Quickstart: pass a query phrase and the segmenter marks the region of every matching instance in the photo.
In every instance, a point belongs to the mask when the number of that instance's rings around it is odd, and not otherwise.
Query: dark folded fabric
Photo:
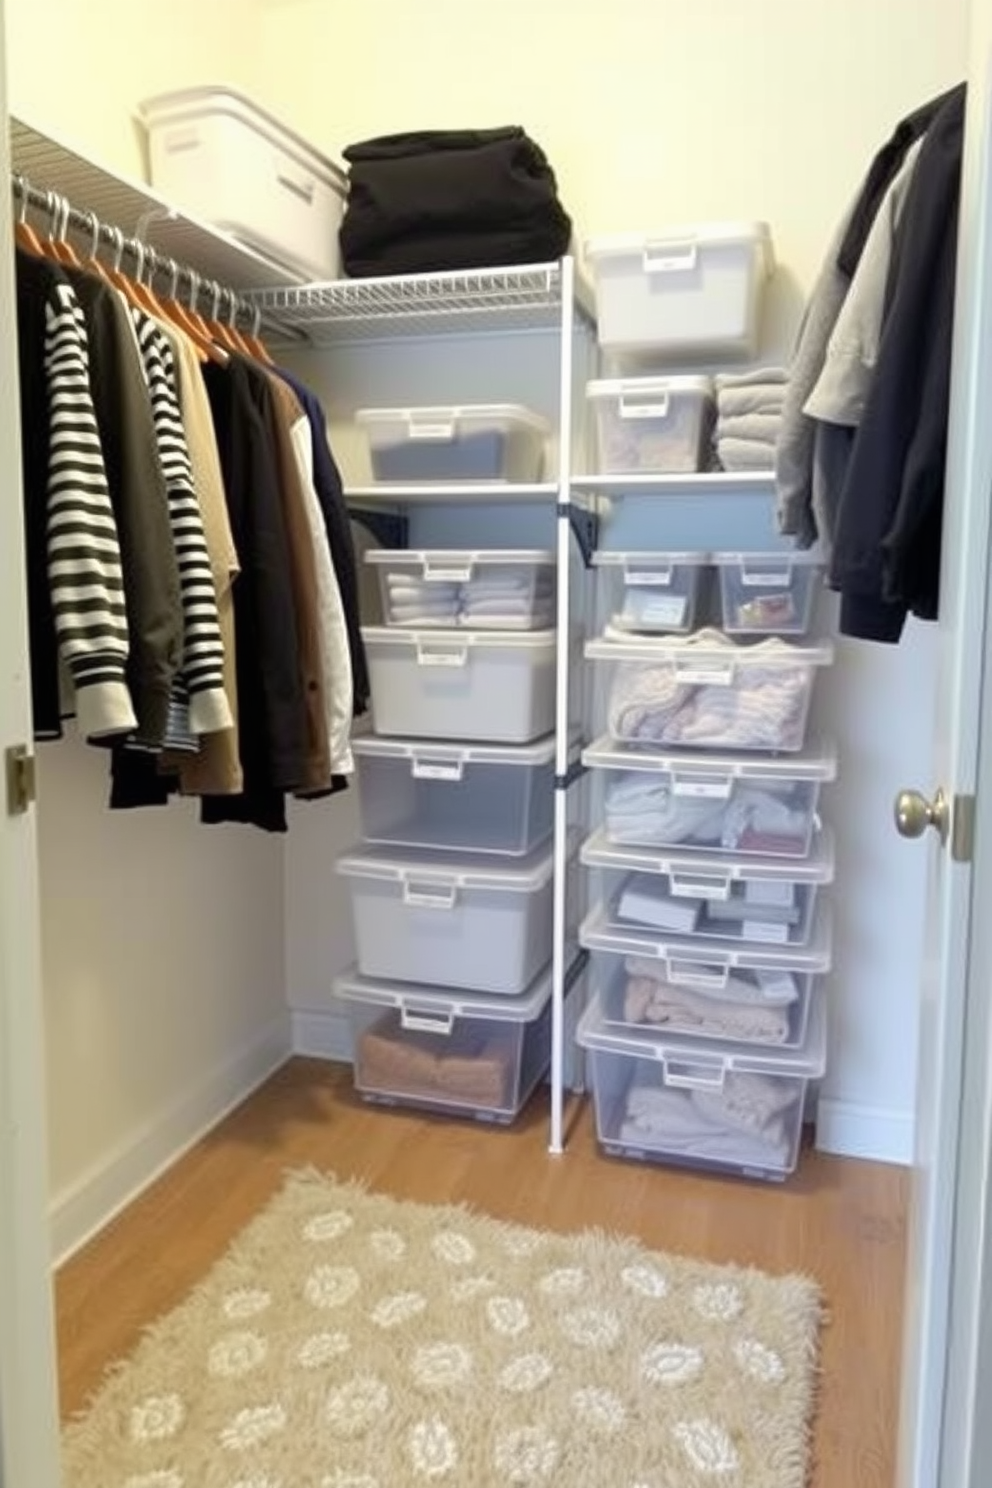
[[[555,260],[569,249],[572,223],[558,199],[554,174],[541,148],[518,126],[479,131],[430,131],[381,137],[350,146],[343,152],[350,168],[349,199],[339,238],[345,270],[353,277],[490,267]]]

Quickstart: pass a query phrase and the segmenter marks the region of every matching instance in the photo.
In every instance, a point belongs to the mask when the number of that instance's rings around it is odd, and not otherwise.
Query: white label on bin
[[[420,645],[417,650],[417,661],[420,666],[459,668],[465,666],[468,659],[468,647],[445,650],[432,650]]]
[[[794,976],[786,971],[763,969],[755,972],[755,977],[762,996],[766,1001],[777,1004],[795,1002],[798,997],[798,987]]]
[[[740,573],[740,583],[746,587],[759,587],[782,586],[788,589],[792,576],[791,566],[787,565],[777,570],[771,569],[748,569],[746,565],[742,565]]]
[[[708,900],[727,901],[730,895],[730,881],[729,876],[722,877],[672,873],[669,878],[670,893],[673,897],[692,898],[704,898]]]
[[[735,678],[735,667],[733,662],[715,664],[709,668],[703,665],[681,664],[676,662],[675,673],[677,681],[689,684],[712,686],[731,686]]]
[[[745,920],[742,924],[742,937],[747,940],[771,944],[788,944],[790,927],[783,923],[756,920],[752,921]]]
[[[463,778],[463,765],[462,761],[436,762],[422,760],[415,757],[413,761],[412,771],[413,779],[438,780],[458,782]]]
[[[624,574],[625,584],[629,587],[667,587],[671,585],[674,573],[673,565],[666,565],[644,570],[625,569]]]
[[[671,779],[671,787],[673,795],[682,797],[702,799],[729,799],[732,791],[732,780],[728,778],[701,778],[673,775]]]
[[[418,440],[444,442],[451,442],[455,436],[454,422],[417,422],[411,419],[408,424],[408,437],[412,440]]]
[[[660,242],[647,244],[643,254],[643,268],[646,273],[668,273],[695,269],[698,258],[698,245],[693,241],[688,242]]]

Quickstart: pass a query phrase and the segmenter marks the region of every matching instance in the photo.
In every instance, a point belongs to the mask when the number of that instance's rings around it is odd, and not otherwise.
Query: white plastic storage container
[[[834,880],[834,839],[826,829],[816,834],[810,855],[802,861],[774,860],[746,855],[714,858],[708,854],[681,850],[662,852],[613,845],[601,828],[583,846],[580,859],[586,866],[598,870],[607,919],[620,935],[633,931],[747,945],[806,946],[811,937],[818,889]]]
[[[712,1042],[705,1045],[672,1035],[621,1033],[607,1025],[599,999],[593,998],[580,1023],[576,1039],[589,1053],[598,1138],[608,1155],[775,1181],[786,1179],[797,1167],[808,1085],[823,1076],[826,1066],[826,1011],[823,996],[814,996],[804,1046],[795,1050],[756,1050],[740,1044]]]
[[[356,851],[337,861],[337,871],[349,879],[359,969],[364,976],[514,996],[524,991],[552,955],[553,853],[545,848],[509,867],[477,855],[390,850],[372,847]]]
[[[596,412],[598,472],[605,475],[641,473],[691,473],[703,469],[714,416],[714,396],[712,380],[705,376],[596,380],[587,385],[587,397]]]
[[[400,408],[364,408],[356,412],[356,422],[368,437],[374,481],[389,484],[422,484],[452,482],[500,482],[530,484],[540,481],[543,473],[545,446],[552,429],[547,420],[520,405],[474,405]]]
[[[706,750],[746,750],[791,753],[802,749],[816,671],[834,660],[831,644],[801,648],[773,638],[751,646],[736,644],[717,631],[705,630],[684,638],[632,638],[608,631],[605,639],[586,643],[585,654],[598,668],[597,710],[608,733],[617,742],[647,746],[673,746]]]
[[[602,825],[605,841],[622,848],[702,848],[710,852],[795,861],[807,858],[812,843],[821,786],[836,779],[837,763],[834,748],[815,744],[785,760],[754,755],[716,755],[692,760],[676,751],[622,748],[603,737],[582,751],[582,761],[593,773],[595,819]]]
[[[723,629],[729,634],[745,636],[778,635],[802,636],[808,632],[822,573],[822,562],[817,555],[778,552],[766,554],[715,554],[712,559],[720,574]]]
[[[597,609],[602,626],[633,634],[690,633],[696,624],[708,574],[706,553],[596,551],[592,559],[597,575]]]
[[[389,736],[503,743],[527,743],[552,731],[555,721],[555,631],[510,633],[474,632],[463,629],[424,631],[384,627],[363,627],[371,684],[373,714],[376,732]]]
[[[411,628],[462,626],[473,629],[530,630],[554,627],[556,616],[555,553],[544,550],[441,550],[423,551],[372,549],[366,555],[366,562],[379,569],[383,614],[387,625]]]
[[[493,999],[431,987],[414,987],[364,978],[354,968],[334,982],[334,992],[347,1003],[353,1032],[355,1086],[365,1099],[384,1104],[412,1106],[468,1115],[481,1120],[508,1124],[520,1112],[550,1064],[551,974],[546,969],[525,993],[513,999]]]
[[[365,735],[352,741],[357,767],[363,839],[371,843],[399,847],[437,848],[513,856],[524,856],[548,839],[553,829],[555,744],[553,736],[526,746],[474,746],[416,743]]]
[[[222,86],[205,86],[159,95],[139,105],[148,133],[152,185],[180,209],[232,235],[306,279],[336,279],[341,271],[338,236],[347,193],[347,179],[340,169],[305,140],[239,92]]]
[[[774,265],[770,233],[766,223],[713,223],[668,229],[660,234],[594,238],[585,245],[595,273],[599,342],[608,351],[627,354],[662,365],[687,360],[752,358],[758,351],[764,291]]]

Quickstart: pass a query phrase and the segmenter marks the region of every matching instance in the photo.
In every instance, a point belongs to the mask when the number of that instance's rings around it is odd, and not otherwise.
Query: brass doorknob
[[[942,841],[946,840],[949,823],[949,808],[947,799],[942,788],[938,789],[931,803],[917,790],[903,790],[897,795],[894,808],[894,814],[897,831],[905,838],[914,839],[922,837],[928,828],[932,828],[938,832]]]

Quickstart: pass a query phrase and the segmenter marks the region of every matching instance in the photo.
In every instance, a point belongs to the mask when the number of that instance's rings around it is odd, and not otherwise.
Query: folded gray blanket
[[[757,471],[770,472],[774,470],[775,446],[773,442],[743,439],[730,437],[719,439],[717,443],[717,454],[723,469],[729,471]]]
[[[753,368],[740,373],[720,373],[714,379],[718,394],[722,389],[745,387],[766,384],[785,384],[788,380],[788,370],[781,367]]]
[[[717,426],[717,440],[731,439],[754,440],[769,445],[773,451],[781,424],[781,416],[777,413],[755,413],[744,415],[725,416],[721,413]]]
[[[751,414],[781,414],[784,406],[786,388],[784,384],[762,385],[725,389],[717,396],[717,412],[720,419]]]

